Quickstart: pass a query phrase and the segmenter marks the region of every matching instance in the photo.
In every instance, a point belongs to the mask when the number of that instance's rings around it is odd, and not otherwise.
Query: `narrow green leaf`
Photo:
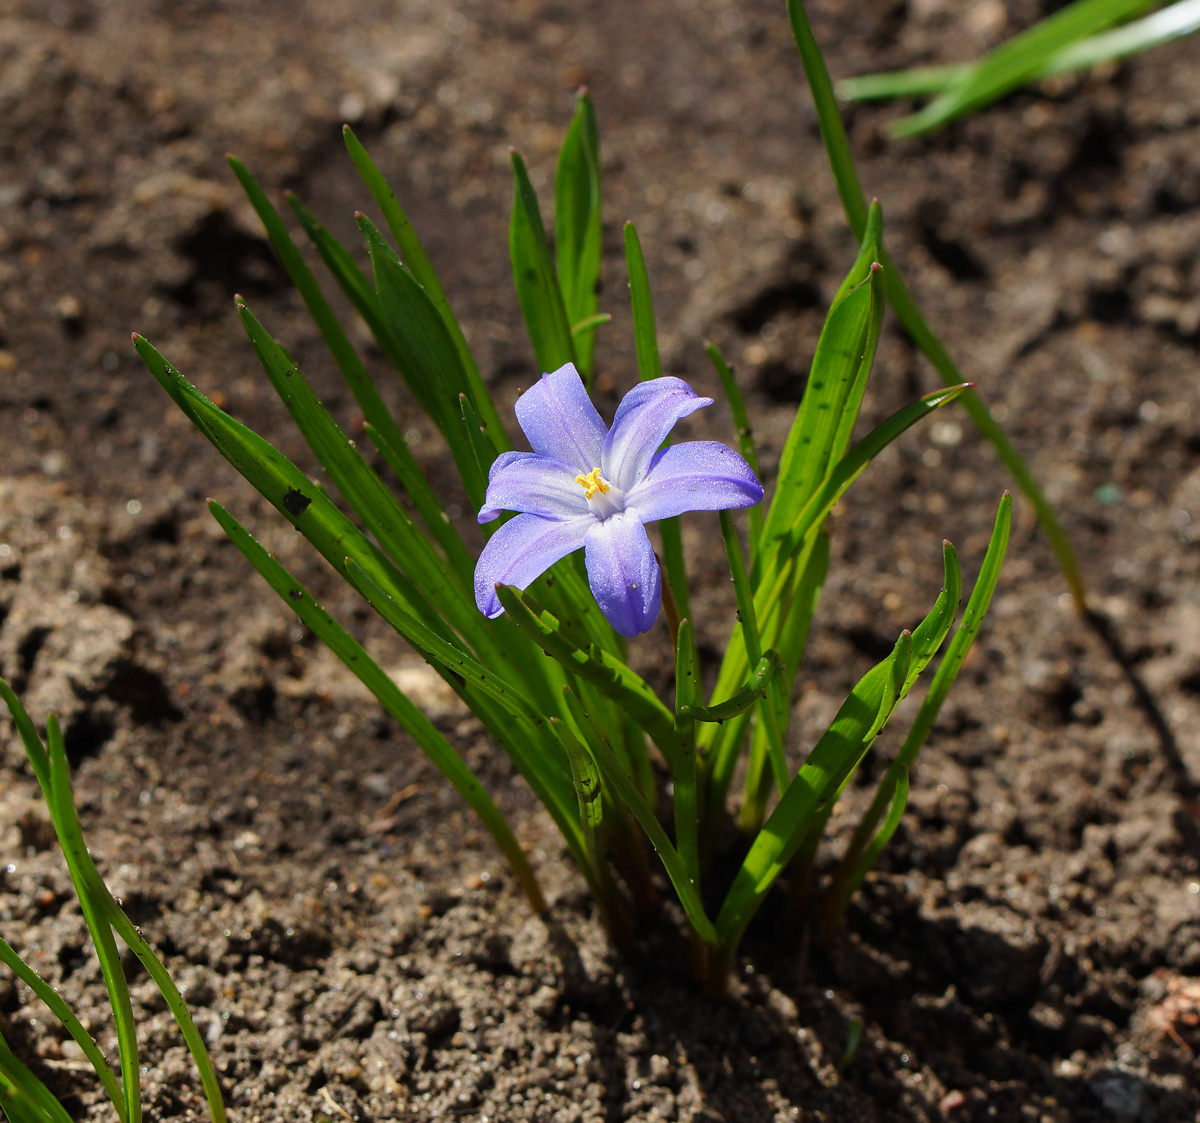
[[[775,557],[767,560],[756,598],[756,609],[761,622],[769,611],[777,607],[787,581],[788,559],[794,559],[809,534],[823,523],[825,517],[857,477],[877,455],[908,428],[931,413],[957,398],[968,387],[964,385],[934,392],[899,410],[873,429],[846,453],[783,534]]]
[[[644,258],[636,228],[632,222],[626,222],[624,229],[624,237],[630,294],[633,314],[636,354],[640,378],[645,381],[661,377],[663,372],[658,347],[652,296]]]
[[[891,654],[860,680],[828,729],[822,735],[754,841],[721,908],[717,923],[724,960],[729,961],[749,919],[774,881],[789,862],[815,823],[815,814],[854,769],[949,632],[961,595],[961,571],[951,545],[944,543],[944,585],[930,612],[912,632],[903,632]]]
[[[778,675],[782,665],[778,654],[769,649],[760,659],[753,674],[744,686],[726,701],[709,706],[703,706],[692,703],[685,704],[681,712],[684,717],[703,722],[724,722],[745,712],[757,701],[764,697],[773,678]]]
[[[508,823],[474,773],[431,722],[396,685],[368,654],[284,567],[272,557],[250,533],[217,502],[209,500],[209,510],[237,548],[303,622],[352,671],[397,722],[408,733],[465,800],[491,834],[513,870],[535,912],[542,913],[546,907],[536,877]]]
[[[1179,0],[1154,13],[1106,32],[1078,39],[1051,54],[1029,78],[1030,82],[1091,67],[1160,46],[1174,39],[1200,30],[1200,0]],[[835,87],[838,98],[844,101],[888,100],[937,94],[962,85],[978,72],[977,62],[919,67],[846,79],[838,82]]]
[[[427,525],[437,536],[452,563],[461,570],[465,551],[454,530],[441,518],[441,506],[410,454],[397,426],[384,405],[372,381],[273,205],[240,160],[230,157],[230,165],[264,225],[276,253],[311,314],[365,418],[396,452],[394,469]],[[349,288],[357,292],[356,307],[364,305],[377,316],[377,304],[369,284],[345,251],[295,199],[291,201],[301,221],[344,289]]]
[[[514,199],[509,238],[512,270],[519,302],[538,364],[543,373],[552,372],[577,359],[568,316],[547,239],[536,195],[520,155],[513,150],[511,156],[514,175]]]
[[[717,373],[729,405],[736,432],[739,451],[756,475],[761,477],[753,435],[743,397],[735,379],[733,371],[715,344],[706,342],[705,350]],[[763,523],[762,504],[748,509],[749,537],[751,565],[756,564]]]
[[[412,225],[389,184],[348,125],[343,127],[343,136],[352,160],[380,209],[399,250],[402,259],[436,308],[453,340],[473,392],[472,398],[498,449],[503,452],[511,447],[501,419],[482,380],[476,363],[438,277]]]
[[[461,423],[458,395],[472,395],[469,382],[452,338],[433,303],[409,271],[396,258],[379,233],[365,217],[360,217],[359,224],[367,240],[381,310],[398,350],[399,370],[409,389],[445,436],[472,507],[482,506],[487,480],[480,477],[472,446]]]
[[[1007,491],[1001,501],[989,546],[962,620],[933,679],[926,697],[900,750],[881,782],[871,805],[857,827],[833,881],[826,906],[825,931],[830,934],[843,914],[847,903],[873,865],[903,812],[903,798],[897,795],[902,782],[906,793],[909,771],[924,744],[977,636],[997,585],[1007,547],[1011,525],[1011,497]],[[871,838],[890,803],[892,810],[887,821],[895,820],[888,831],[887,824],[873,842]]]
[[[1154,0],[1077,0],[991,51],[959,82],[949,88],[924,109],[897,122],[892,128],[895,136],[913,136],[933,129],[1001,97],[1037,74],[1056,53],[1083,37],[1094,34],[1148,7]]]
[[[596,315],[602,244],[600,167],[597,129],[593,104],[586,91],[581,91],[577,98],[575,114],[560,151],[555,180],[555,244],[558,278],[568,319],[573,326],[572,333],[581,374],[590,383],[596,326],[608,319]]]
[[[274,341],[244,304],[239,304],[239,315],[263,368],[315,456],[333,482],[397,566],[410,575],[427,601],[437,606],[454,627],[475,646],[490,647],[490,640],[474,603],[473,592],[461,572],[450,570],[393,495],[326,411],[291,357]]]
[[[843,414],[850,413],[848,424],[852,428],[873,359],[882,317],[882,280],[873,272],[831,309],[816,347],[804,396],[782,452],[776,488],[764,525],[764,548],[770,549],[783,535],[836,463],[835,447],[846,424]]]
[[[12,1123],[72,1123],[71,1116],[40,1079],[12,1052],[2,1034],[0,1034],[0,1113]]]
[[[675,741],[671,759],[674,788],[674,818],[676,846],[691,883],[700,890],[700,861],[698,835],[699,810],[695,753],[695,716],[692,712],[700,687],[696,649],[690,622],[685,618],[679,624],[676,648],[676,687],[674,727]]]
[[[509,586],[498,586],[497,593],[502,604],[519,628],[528,633],[547,655],[556,659],[573,674],[585,680],[625,708],[666,756],[670,756],[674,738],[672,715],[643,680],[627,666],[595,646],[585,651],[561,632],[558,620],[526,593]]]
[[[802,0],[786,0],[789,19],[814,101],[819,127],[841,201],[854,237],[861,239],[865,232],[868,209],[853,162],[848,141],[825,63],[808,21]],[[963,405],[979,432],[994,445],[1003,464],[1035,509],[1039,523],[1054,552],[1080,612],[1087,612],[1087,592],[1081,569],[1071,543],[1029,467],[979,397],[972,390],[963,396]],[[944,345],[925,320],[885,249],[880,249],[888,301],[910,337],[949,386],[966,382]]]
[[[78,1045],[97,1074],[121,1122],[126,1118],[124,1095],[119,1082],[96,1043],[73,1012],[55,990],[21,959],[10,945],[0,936],[0,961],[28,986],[65,1028]]]
[[[667,836],[662,826],[643,798],[634,779],[625,769],[609,745],[597,730],[576,696],[567,688],[565,695],[568,706],[598,765],[608,788],[616,793],[642,828],[660,858],[688,919],[699,937],[710,946],[716,944],[716,930],[706,914],[696,886],[692,882],[678,852]]]

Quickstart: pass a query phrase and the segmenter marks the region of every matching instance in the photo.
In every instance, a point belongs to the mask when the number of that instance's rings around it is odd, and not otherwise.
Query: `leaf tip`
[[[131,340],[135,345],[143,338],[136,331],[131,333]]]

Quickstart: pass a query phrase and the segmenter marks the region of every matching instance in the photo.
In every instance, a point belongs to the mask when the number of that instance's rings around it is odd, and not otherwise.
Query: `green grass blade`
[[[1030,77],[1030,81],[1092,67],[1160,46],[1174,39],[1200,30],[1200,0],[1180,0],[1147,16],[1108,31],[1078,39],[1050,55]],[[941,93],[966,81],[978,68],[978,62],[920,67],[847,79],[836,83],[836,95],[843,101],[887,100]]]
[[[787,0],[788,15],[813,97],[822,139],[847,219],[854,236],[861,240],[865,232],[868,208],[854,166],[850,148],[824,60],[809,25],[802,0]],[[1040,526],[1049,542],[1081,613],[1087,608],[1086,588],[1079,562],[1055,512],[1025,462],[980,398],[972,391],[963,396],[963,404],[977,429],[996,448],[999,458],[1033,506]],[[881,248],[888,301],[912,340],[932,364],[946,385],[957,385],[966,381],[940,340],[927,323],[885,250]]]
[[[10,945],[0,936],[0,961],[28,986],[67,1030],[96,1072],[120,1120],[124,1123],[126,1116],[124,1097],[120,1083],[94,1040],[58,993],[21,959]]]
[[[717,920],[725,962],[729,961],[747,923],[768,889],[789,862],[816,821],[816,813],[850,775],[945,638],[952,624],[961,595],[961,570],[952,546],[943,544],[944,585],[931,610],[912,633],[903,632],[891,654],[860,680],[828,729],[822,735],[754,841],[730,889]]]
[[[705,912],[698,890],[691,880],[679,854],[656,817],[643,798],[634,779],[625,769],[615,753],[595,727],[576,696],[568,689],[564,694],[572,715],[601,771],[605,783],[621,800],[640,825],[660,858],[688,919],[698,936],[709,945],[716,944],[716,930]]]
[[[399,250],[400,255],[437,310],[453,340],[473,392],[472,398],[497,447],[503,452],[511,447],[505,429],[482,379],[476,363],[438,277],[413,227],[392,189],[348,125],[343,127],[343,136],[352,160],[380,209]]]
[[[313,318],[365,417],[406,460],[403,473],[396,471],[426,523],[436,534],[442,508],[409,453],[399,430],[383,403],[373,382],[273,205],[240,160],[230,157],[230,165],[268,233],[271,244]],[[323,257],[330,255],[336,263],[335,275],[353,285],[360,286],[360,301],[374,302],[374,296],[367,281],[343,249],[340,258],[333,247],[338,244],[297,201],[293,200],[293,206]],[[452,546],[446,553],[454,560]]]
[[[769,649],[760,659],[753,674],[744,686],[726,701],[709,706],[687,703],[677,713],[696,721],[721,723],[739,715],[750,709],[758,700],[764,697],[772,681],[783,666],[777,652]]]
[[[495,840],[500,851],[508,861],[532,908],[540,914],[547,907],[532,869],[509,824],[477,777],[432,723],[365,651],[284,567],[273,558],[219,503],[209,500],[209,510],[237,548],[304,623],[352,671],[457,790]]]
[[[5,680],[0,679],[0,695],[13,717],[42,790],[89,933],[92,938],[110,1000],[119,1047],[123,1099],[125,1108],[124,1123],[141,1123],[141,1096],[137,1038],[128,988],[112,931],[99,908],[97,893],[104,889],[83,840],[70,790],[69,773],[56,719],[52,713],[47,720],[48,752],[22,705]],[[56,759],[56,749],[61,750],[61,760]]]
[[[632,947],[633,934],[625,902],[613,878],[611,868],[603,847],[604,807],[606,801],[600,771],[587,747],[567,724],[553,717],[551,723],[570,762],[572,777],[579,804],[581,824],[589,865],[583,868],[583,872],[599,908],[606,928],[615,941],[628,949]],[[617,804],[608,797],[607,801],[615,808]]]
[[[764,540],[768,550],[786,531],[837,461],[840,442],[843,446],[854,423],[873,361],[883,315],[883,283],[879,273],[874,270],[831,309],[817,344],[805,393],[782,453],[775,493],[764,524]]]
[[[519,302],[539,367],[543,373],[552,372],[567,363],[575,363],[576,355],[571,328],[548,243],[536,195],[521,156],[513,150],[511,155],[514,178],[514,198],[509,237],[511,265]]]
[[[634,325],[634,331],[637,362],[640,378],[645,381],[661,377],[663,372],[657,341],[655,317],[647,269],[636,228],[632,222],[626,222],[624,229],[624,240]]]
[[[674,729],[675,739],[672,762],[675,839],[680,858],[692,884],[700,890],[700,857],[698,835],[699,808],[695,751],[695,716],[691,711],[700,688],[697,655],[690,622],[685,618],[680,621],[676,647],[676,685]]]
[[[446,677],[480,719],[496,728],[514,763],[551,814],[583,867],[587,860],[570,781],[568,764],[563,758],[557,738],[548,725],[548,715],[520,687],[506,680],[492,668],[483,666],[466,653],[443,640],[403,609],[353,558],[346,559],[346,569],[349,580],[385,620]],[[504,713],[498,722],[492,709],[480,703],[485,699]]]
[[[215,406],[188,381],[145,338],[134,335],[134,343],[140,357],[162,387],[227,461],[306,537],[337,572],[345,573],[345,557],[350,556],[371,575],[373,582],[387,591],[428,627],[447,637],[451,634],[443,621],[429,606],[409,578],[363,535],[323,492],[271,444]]]
[[[100,875],[88,850],[77,815],[70,779],[70,768],[57,720],[52,713],[47,720],[47,740],[53,785],[54,810],[56,827],[61,824],[59,839],[74,879],[77,869],[90,904],[96,911],[106,931],[115,932],[137,957],[158,988],[174,1017],[199,1073],[214,1123],[225,1123],[224,1106],[218,1082],[205,1046],[186,1005],[162,963],[114,899]],[[124,988],[124,973],[122,968],[120,982]],[[130,1119],[137,1117],[131,1105]],[[85,897],[82,890],[80,896],[81,906]]]
[[[648,274],[636,229],[631,221],[624,226],[624,235],[638,369],[641,380],[646,381],[662,376],[663,371],[658,347],[655,317]],[[659,525],[663,548],[663,567],[680,619],[690,616],[690,598],[682,544],[681,525],[677,517],[661,520]]]
[[[474,604],[471,588],[465,577],[449,569],[394,496],[321,404],[298,366],[272,338],[244,304],[238,304],[239,314],[264,371],[320,464],[394,563],[411,576],[428,602],[438,605],[449,622],[475,646],[489,647],[482,620]]]
[[[756,475],[761,477],[753,434],[742,394],[736,383],[733,371],[716,345],[706,341],[705,350],[717,373],[730,408],[736,432],[739,451]],[[752,566],[756,563],[763,524],[762,508],[760,504],[748,509],[749,541]]]
[[[72,1123],[72,1118],[60,1102],[37,1076],[12,1052],[2,1034],[0,1032],[0,1116],[8,1119],[10,1123]]]
[[[517,625],[529,634],[548,656],[555,658],[571,673],[590,683],[625,709],[658,747],[669,758],[674,739],[674,718],[640,676],[604,651],[594,646],[586,650],[580,647],[561,631],[558,620],[527,594],[509,586],[500,586],[497,591],[501,603]]]
[[[962,620],[935,675],[923,704],[898,754],[882,780],[871,805],[858,825],[832,883],[825,908],[824,930],[830,936],[844,912],[847,903],[873,865],[896,825],[884,826],[885,837],[870,841],[890,803],[892,810],[888,818],[898,820],[903,811],[903,799],[897,795],[902,781],[906,792],[909,771],[924,744],[977,636],[997,585],[1007,548],[1011,526],[1011,496],[1006,492],[1000,503],[990,543]]]
[[[581,375],[590,383],[596,326],[606,320],[597,317],[602,242],[600,167],[598,133],[592,100],[586,91],[581,91],[577,98],[575,113],[560,151],[555,179],[555,245],[558,277],[568,321],[573,327],[574,345]]]
[[[400,262],[368,219],[361,216],[358,223],[365,234],[373,268],[379,305],[397,349],[398,368],[409,389],[446,438],[470,503],[477,509],[482,505],[487,480],[480,476],[470,441],[462,425],[458,401],[460,393],[474,397],[455,344],[435,306],[410,272]]]
[[[1101,31],[1149,6],[1154,0],[1077,0],[997,47],[982,59],[962,81],[949,88],[922,110],[898,121],[892,129],[895,136],[913,136],[933,129],[1001,97],[1037,74],[1056,53],[1080,39]]]
[[[798,515],[782,537],[775,557],[767,561],[762,582],[756,594],[756,608],[760,622],[771,611],[777,608],[788,582],[788,572],[810,533],[819,528],[828,513],[857,477],[877,455],[908,428],[958,397],[967,387],[962,386],[934,392],[899,410],[873,429],[846,453]]]

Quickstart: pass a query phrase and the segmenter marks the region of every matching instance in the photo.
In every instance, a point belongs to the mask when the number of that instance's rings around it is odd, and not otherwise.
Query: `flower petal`
[[[595,524],[587,532],[585,542],[585,559],[591,590],[606,617],[617,632],[627,638],[649,631],[656,619],[661,605],[661,578],[659,568],[644,527],[634,512],[627,510]]]
[[[523,590],[555,562],[583,545],[588,529],[596,524],[595,518],[589,515],[565,520],[549,519],[525,512],[499,528],[488,541],[477,563],[474,578],[476,601],[480,611],[492,619],[504,612],[495,591],[496,583],[511,584]]]
[[[678,420],[696,410],[713,403],[713,399],[698,396],[683,380],[672,377],[660,377],[640,384],[627,393],[618,407],[611,430],[604,442],[602,468],[604,476],[627,493],[640,482],[653,456]]]
[[[584,474],[598,466],[607,430],[599,414],[591,401],[573,364],[568,363],[554,372],[542,375],[539,381],[517,399],[515,410],[519,423],[535,453],[574,465]]]
[[[568,519],[588,514],[588,505],[582,486],[575,481],[577,470],[568,463],[531,453],[507,452],[496,458],[489,475],[489,481],[484,504],[477,517],[480,523],[490,522],[504,510],[519,511],[556,519]]]
[[[656,454],[641,482],[625,496],[626,507],[635,509],[642,522],[646,523],[696,510],[720,510],[751,507],[763,499],[763,488],[748,464],[737,452],[718,442],[696,441],[671,446]]]

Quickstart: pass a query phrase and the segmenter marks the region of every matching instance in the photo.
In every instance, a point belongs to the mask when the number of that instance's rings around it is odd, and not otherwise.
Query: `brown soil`
[[[898,108],[853,110],[848,119],[865,187],[884,201],[889,241],[931,319],[1036,468],[1080,551],[1102,620],[1082,621],[1024,505],[991,621],[920,763],[906,819],[830,955],[808,947],[772,903],[748,935],[732,999],[717,1005],[697,991],[668,932],[633,967],[613,955],[551,828],[478,728],[184,422],[130,353],[128,331],[142,331],[205,390],[310,465],[236,326],[231,297],[239,291],[300,359],[348,425],[354,410],[221,160],[236,149],[274,192],[292,187],[345,237],[367,197],[340,148],[339,124],[350,118],[408,203],[490,380],[505,403],[536,375],[506,274],[507,145],[523,150],[544,195],[575,85],[589,83],[601,121],[607,215],[605,308],[616,315],[598,350],[608,409],[633,378],[618,220],[637,219],[648,255],[669,369],[712,388],[700,342],[713,336],[740,366],[767,469],[773,469],[827,302],[853,255],[781,8],[776,0],[679,0],[225,3],[220,0],[0,0],[0,666],[36,712],[64,714],[86,830],[105,876],[186,987],[239,1123],[319,1120],[1037,1120],[1142,1123],[1196,1119],[1195,982],[1200,972],[1200,601],[1195,527],[1200,523],[1200,73],[1189,41],[1082,80],[1023,95],[923,142],[886,139]],[[943,535],[976,570],[1005,477],[962,416],[949,411],[886,452],[835,517],[835,560],[798,699],[792,748],[797,758],[862,670],[934,597]],[[487,838],[438,775],[255,578],[203,509],[205,495],[219,496],[373,645],[499,793],[556,901],[550,925],[530,916]],[[0,790],[0,922],[5,936],[80,1009],[111,1052],[99,976],[20,748],[9,738]],[[823,0],[811,12],[834,75],[972,56],[1057,5]],[[79,1057],[24,989],[0,980],[4,1032],[83,1119],[109,1118]],[[151,1119],[202,1118],[196,1082],[160,1001],[137,979]],[[877,418],[934,384],[925,363],[893,328],[885,337],[867,412]],[[729,600],[702,516],[687,527],[711,653],[723,642]],[[832,853],[871,793],[863,784],[833,823]],[[852,1018],[865,1023],[858,1051],[842,1063]],[[638,656],[654,668],[662,637],[652,634]],[[438,451],[428,433],[418,450],[435,469]],[[887,735],[866,780],[899,743]]]

